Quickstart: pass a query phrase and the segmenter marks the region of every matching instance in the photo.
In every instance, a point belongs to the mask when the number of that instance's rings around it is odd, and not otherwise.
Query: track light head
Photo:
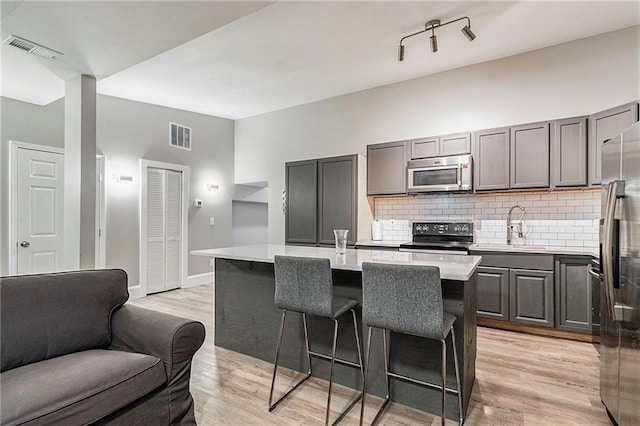
[[[435,53],[438,51],[437,38],[435,34],[430,37],[431,52]]]
[[[470,26],[466,25],[468,26],[464,26],[461,31],[466,36],[469,41],[473,41],[476,37],[476,36],[471,29]]]
[[[400,44],[398,48],[398,61],[402,62],[403,60],[404,62],[404,45]]]

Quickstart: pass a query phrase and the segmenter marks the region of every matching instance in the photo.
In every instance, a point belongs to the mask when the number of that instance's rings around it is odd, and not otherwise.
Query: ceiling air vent
[[[12,35],[3,41],[3,43],[25,51],[30,53],[41,58],[49,60],[53,60],[63,55],[63,54],[54,50],[30,41],[16,36]]]
[[[170,146],[187,150],[191,150],[191,128],[174,123],[170,122]]]

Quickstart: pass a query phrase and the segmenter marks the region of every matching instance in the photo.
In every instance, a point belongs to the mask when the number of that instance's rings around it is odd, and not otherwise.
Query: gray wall
[[[266,203],[249,202],[234,200],[232,203],[232,245],[237,246],[257,244],[266,244],[268,241],[268,207]]]
[[[8,233],[9,183],[8,179],[10,154],[10,141],[15,141],[62,148],[64,144],[64,98],[43,107],[8,98],[0,97],[1,106],[0,192],[0,275],[7,275],[9,270],[8,259],[9,244]]]
[[[234,133],[234,121],[220,118],[99,95],[97,101],[97,150],[106,157],[106,266],[126,269],[131,286],[139,284],[139,216],[140,160],[145,159],[190,166],[189,250],[231,245],[233,179]],[[2,98],[2,219],[2,237],[4,242],[7,228],[7,192],[8,140],[12,140],[59,147],[64,146],[64,99],[44,107]],[[192,152],[169,147],[169,120],[192,128]],[[207,258],[189,256],[188,276],[211,271]],[[135,181],[131,184],[115,183],[113,174],[132,174]],[[219,191],[206,192],[204,182],[214,182],[220,185]],[[2,275],[8,272],[6,250],[2,247]],[[204,201],[203,208],[193,208],[192,201],[197,198]],[[209,226],[209,217],[215,217],[215,226]]]
[[[639,99],[640,26],[630,28],[518,55],[299,106],[235,121],[235,182],[267,181],[269,188],[269,242],[281,244],[284,240],[284,218],[281,207],[281,191],[284,187],[284,162],[317,157],[358,153],[366,155],[367,144],[495,127],[589,114]]]
[[[106,156],[107,231],[106,249],[106,262],[108,267],[123,267],[128,272],[130,283],[139,284],[139,209],[140,159],[144,159],[190,166],[189,229],[189,250],[226,246],[231,243],[231,199],[233,192],[233,121],[225,119],[105,96],[99,96],[97,107],[97,150]],[[169,147],[169,121],[192,128],[192,151],[187,151]],[[208,259],[189,255],[188,276],[210,271]],[[134,183],[129,185],[116,182],[109,177],[118,172],[134,175]],[[206,192],[204,182],[217,182],[221,188],[214,192]],[[194,199],[203,199],[203,207],[195,208],[192,203]],[[215,226],[209,226],[209,217],[215,217]]]

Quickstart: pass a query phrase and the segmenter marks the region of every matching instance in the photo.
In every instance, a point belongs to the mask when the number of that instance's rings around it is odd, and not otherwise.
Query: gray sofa
[[[157,425],[195,424],[193,399],[189,391],[189,383],[192,358],[204,341],[205,329],[201,323],[126,304],[128,298],[127,277],[123,270],[97,270],[0,278],[0,421],[1,425],[44,424],[81,425],[86,424]]]

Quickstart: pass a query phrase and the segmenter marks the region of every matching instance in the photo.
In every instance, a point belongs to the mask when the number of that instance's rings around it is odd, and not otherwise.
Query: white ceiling
[[[228,118],[241,118],[520,53],[640,24],[640,1],[462,2],[438,1],[316,2],[290,1],[274,3],[258,2],[22,2],[6,16],[3,3],[2,37],[12,33],[66,53],[57,63],[52,64],[2,45],[2,94],[35,103],[45,104],[64,95],[63,79],[78,71],[97,75],[99,93]],[[460,32],[463,22],[437,29],[439,52],[430,53],[427,33],[406,40],[405,62],[397,62],[397,46],[401,37],[424,28],[424,23],[431,19],[449,20],[468,15],[477,39],[470,43]]]

